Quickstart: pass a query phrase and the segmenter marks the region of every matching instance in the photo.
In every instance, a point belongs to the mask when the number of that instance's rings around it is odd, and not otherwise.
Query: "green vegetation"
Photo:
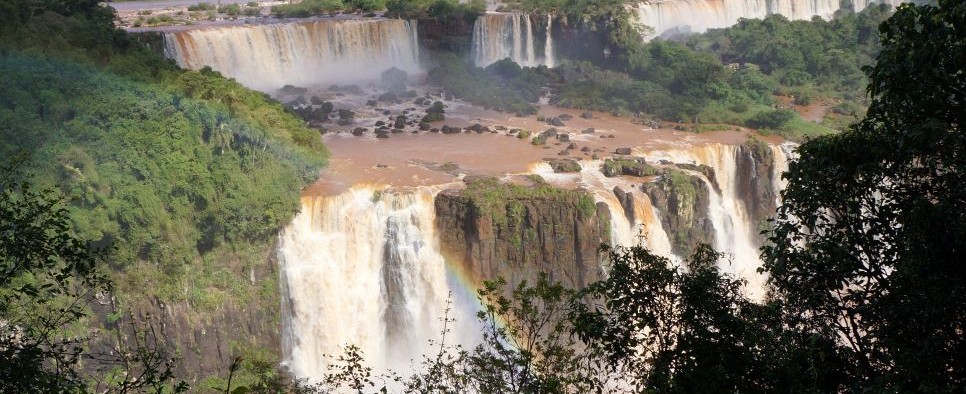
[[[114,280],[109,294],[116,301],[112,321],[132,310],[149,311],[158,303],[186,305],[185,320],[207,325],[228,303],[239,302],[268,315],[278,314],[277,279],[270,275],[250,281],[249,270],[265,266],[279,228],[292,219],[298,207],[300,188],[316,179],[328,156],[317,132],[265,95],[248,89],[210,70],[186,71],[147,50],[113,25],[113,11],[92,1],[44,1],[44,12],[33,12],[34,2],[3,3],[0,13],[0,74],[4,75],[0,97],[0,158],[23,157],[22,163],[10,176],[13,181],[26,180],[64,195],[71,232],[94,247],[112,247],[101,263]],[[100,329],[110,338],[119,325],[109,325]],[[92,327],[102,324],[97,319],[80,321]]]
[[[486,11],[485,0],[472,0],[464,3],[456,0],[316,0],[303,0],[299,2],[272,6],[271,10],[272,14],[281,17],[304,17],[356,10],[366,12],[386,10],[386,16],[412,19],[422,17],[429,17],[443,20],[454,18],[461,18],[472,23],[476,16]]]
[[[116,311],[108,316],[111,325],[131,336],[112,335],[105,348],[95,352],[88,348],[89,342],[97,340],[97,332],[92,327],[93,314],[88,301],[110,290],[111,283],[99,270],[109,250],[95,248],[71,231],[70,214],[62,202],[64,197],[48,191],[38,191],[28,181],[16,182],[14,172],[19,164],[15,162],[0,167],[0,319],[4,324],[0,325],[0,392],[66,392],[75,393],[98,392],[183,392],[186,388],[184,382],[172,387],[174,360],[164,348],[164,339],[155,334],[153,327],[146,329],[150,318],[134,324]]]
[[[790,316],[801,317],[793,320],[795,326],[836,339],[836,350],[849,363],[841,372],[871,391],[914,391],[947,392],[961,391],[966,383],[966,342],[959,327],[966,325],[966,277],[961,263],[966,260],[961,240],[966,239],[966,200],[963,189],[966,140],[963,104],[966,99],[966,75],[961,71],[966,47],[966,2],[939,0],[939,6],[904,6],[880,28],[884,47],[874,68],[869,70],[872,101],[865,119],[840,135],[817,138],[799,147],[800,159],[790,165],[770,247],[764,249],[765,268],[771,276],[777,295],[786,301]]]
[[[623,175],[640,177],[653,176],[658,174],[657,169],[647,164],[643,158],[607,158],[602,166],[601,170],[604,175],[608,177],[614,177]]]
[[[483,69],[472,65],[454,54],[439,55],[437,67],[429,71],[429,79],[432,83],[442,85],[447,93],[485,108],[520,114],[535,114],[538,108],[531,104],[539,99],[543,88],[549,82],[551,73],[546,67],[536,68],[523,68],[508,59],[501,60]]]
[[[397,17],[410,19],[424,17],[430,17],[445,21],[452,20],[461,19],[465,22],[472,23],[478,15],[486,12],[486,4],[485,0],[470,0],[465,2],[461,2],[456,0],[386,0],[386,15],[390,17]]]

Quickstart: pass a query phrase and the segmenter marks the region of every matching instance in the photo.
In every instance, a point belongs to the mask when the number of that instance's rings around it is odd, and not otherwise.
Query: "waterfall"
[[[729,27],[737,23],[739,18],[752,19],[760,19],[772,14],[780,14],[791,20],[808,20],[815,16],[830,20],[841,7],[840,0],[646,0],[635,5],[637,21],[655,30],[645,38],[668,36],[684,33],[700,33],[708,29]],[[856,12],[863,10],[870,4],[887,3],[896,6],[905,1],[901,0],[852,0]]]
[[[303,198],[301,211],[280,237],[279,251],[283,297],[283,349],[287,366],[299,377],[319,377],[326,371],[326,361],[321,355],[340,355],[342,346],[352,344],[360,347],[367,363],[378,369],[408,367],[409,360],[422,355],[429,340],[440,333],[440,319],[443,315],[448,292],[445,267],[435,236],[433,199],[436,191],[426,188],[397,194],[366,186],[357,186],[337,196]]]
[[[394,20],[318,20],[273,24],[203,28],[165,33],[165,54],[184,68],[197,69],[207,66],[237,80],[246,86],[268,92],[289,84],[304,86],[326,83],[336,83],[377,78],[383,70],[394,66],[409,71],[418,71],[419,67],[416,21]]]
[[[509,58],[522,66],[532,67],[542,65],[552,66],[554,63],[550,22],[549,21],[545,39],[543,58],[537,58],[536,37],[533,24],[529,15],[512,13],[489,13],[478,16],[473,27],[472,44],[473,58],[477,66],[483,67],[505,58]]]
[[[546,39],[544,49],[544,57],[546,66],[552,68],[555,66],[555,60],[553,50],[553,15],[547,15]]]

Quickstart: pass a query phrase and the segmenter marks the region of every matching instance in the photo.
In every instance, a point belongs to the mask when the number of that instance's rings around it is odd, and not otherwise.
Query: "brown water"
[[[372,118],[363,118],[354,124],[326,134],[323,139],[332,154],[331,163],[316,184],[305,190],[303,194],[315,196],[339,194],[355,184],[391,185],[395,187],[426,186],[452,182],[459,176],[497,176],[528,172],[534,165],[549,159],[589,159],[595,154],[602,158],[614,155],[617,148],[627,147],[645,151],[678,148],[710,143],[739,144],[748,138],[749,130],[708,132],[699,134],[668,129],[654,129],[631,123],[630,119],[594,111],[594,119],[579,118],[580,111],[544,105],[539,112],[543,116],[556,116],[565,113],[574,117],[563,127],[555,127],[559,133],[569,133],[571,142],[560,142],[550,138],[544,146],[533,146],[529,139],[519,139],[507,130],[518,128],[532,131],[532,136],[553,126],[536,120],[536,116],[520,117],[467,105],[458,101],[448,102],[447,118],[433,127],[450,126],[465,127],[478,123],[488,127],[503,126],[507,131],[476,133],[447,134],[426,132],[413,133],[409,131],[391,134],[389,139],[353,136],[346,131],[359,125],[372,125]],[[781,143],[780,137],[758,137],[772,143]],[[594,127],[594,134],[580,134],[583,129]],[[576,144],[576,149],[565,149],[571,143]],[[585,146],[590,152],[581,152]],[[346,98],[343,103],[354,101]]]

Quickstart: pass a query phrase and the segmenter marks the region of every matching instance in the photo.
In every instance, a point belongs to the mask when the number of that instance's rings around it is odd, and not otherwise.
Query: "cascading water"
[[[479,16],[475,21],[472,38],[473,57],[477,66],[483,67],[505,58],[509,58],[520,65],[530,67],[544,65],[552,67],[555,62],[553,54],[553,46],[551,30],[552,17],[548,16],[548,24],[544,44],[544,54],[542,58],[537,57],[536,36],[530,16],[525,14],[503,13],[488,13]]]
[[[382,71],[393,66],[409,71],[418,71],[419,65],[416,21],[386,20],[320,20],[275,24],[203,28],[165,33],[165,54],[184,68],[197,69],[207,66],[237,80],[246,86],[265,91],[272,91],[289,83],[301,86],[377,78]]]
[[[772,14],[780,14],[792,20],[806,20],[816,16],[826,19],[831,19],[836,11],[842,8],[840,0],[649,0],[636,4],[635,9],[638,21],[654,30],[645,38],[649,39],[654,37],[669,36],[684,33],[698,33],[714,28],[722,28],[734,25],[739,18],[752,19],[759,19]],[[871,4],[886,3],[896,6],[905,1],[901,0],[853,0],[853,9],[857,12],[863,10]]]
[[[283,297],[283,347],[287,366],[299,377],[317,378],[325,374],[327,361],[322,355],[340,355],[342,345],[353,344],[361,349],[368,364],[379,370],[389,368],[408,370],[410,362],[428,350],[426,345],[439,334],[449,292],[457,287],[473,287],[473,283],[455,284],[440,251],[433,198],[444,186],[395,192],[362,185],[335,196],[303,198],[302,211],[281,235],[279,251]],[[748,295],[756,299],[764,298],[764,278],[755,271],[761,264],[755,239],[756,228],[740,198],[739,171],[739,146],[713,143],[689,145],[670,149],[635,151],[635,155],[647,158],[653,164],[665,159],[671,163],[704,164],[715,170],[713,182],[701,172],[678,168],[700,178],[709,195],[707,216],[714,230],[714,247],[733,256],[733,262],[721,268],[748,281]],[[529,172],[543,176],[549,183],[583,188],[610,209],[612,244],[628,246],[642,243],[656,253],[680,262],[680,257],[672,255],[672,245],[659,213],[640,185],[649,179],[626,177],[605,177],[601,171],[602,160],[582,160],[579,174],[558,174],[545,163],[534,165]],[[457,305],[449,316],[468,324],[456,327],[452,342],[471,342],[474,305]],[[776,174],[785,170],[793,144],[769,146],[775,161],[770,178],[776,191],[782,186]]]
[[[326,361],[321,355],[342,355],[342,346],[351,344],[360,347],[368,364],[378,368],[408,367],[408,361],[422,354],[430,339],[440,334],[440,319],[444,314],[448,292],[444,260],[440,254],[433,224],[433,206],[434,190],[423,188],[407,193],[382,192],[381,188],[360,186],[333,197],[303,198],[302,210],[281,235],[279,251],[283,297],[283,349],[288,367],[300,377],[320,377],[326,370]]]

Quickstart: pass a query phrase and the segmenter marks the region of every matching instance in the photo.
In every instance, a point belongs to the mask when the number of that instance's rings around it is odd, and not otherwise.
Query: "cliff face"
[[[119,331],[120,338],[113,335],[104,335],[91,344],[98,351],[110,351],[119,339],[134,348],[137,338],[149,347],[159,346],[177,360],[174,372],[178,379],[183,379],[193,386],[205,378],[214,377],[227,378],[234,357],[241,356],[247,360],[274,363],[281,361],[280,328],[280,308],[277,263],[274,243],[257,252],[262,262],[246,269],[237,261],[224,261],[237,276],[246,279],[235,286],[248,288],[242,291],[251,296],[226,299],[215,308],[194,306],[186,302],[164,303],[155,298],[150,299],[133,294],[126,296],[131,299],[119,307],[113,297],[98,298],[92,305],[93,311],[106,329]],[[139,333],[132,331],[132,322],[136,323]]]
[[[418,40],[421,49],[433,52],[450,52],[465,55],[470,53],[472,41],[473,21],[467,21],[462,18],[454,18],[443,20],[432,18],[418,19]]]
[[[761,141],[750,139],[738,147],[736,154],[736,162],[737,170],[735,182],[738,186],[737,195],[744,205],[751,219],[760,231],[768,227],[767,219],[774,215],[776,211],[776,197],[773,185],[774,177],[775,158],[773,152]],[[758,239],[759,245],[765,240],[759,235]]]
[[[600,267],[596,248],[603,242],[609,242],[610,213],[604,204],[595,204],[590,197],[579,191],[565,191],[553,196],[518,196],[511,193],[497,203],[485,208],[476,197],[460,191],[445,191],[435,198],[436,226],[444,256],[460,261],[477,279],[491,279],[502,275],[510,284],[525,279],[532,281],[541,272],[546,272],[551,279],[573,287],[580,287],[600,279]]]
[[[709,190],[704,181],[697,176],[679,170],[668,168],[663,171],[660,178],[656,182],[647,183],[642,186],[643,191],[648,194],[654,207],[660,211],[668,213],[661,216],[662,225],[670,239],[673,253],[678,256],[688,256],[699,243],[713,244],[714,238],[714,229],[711,221],[708,217],[710,204]]]

